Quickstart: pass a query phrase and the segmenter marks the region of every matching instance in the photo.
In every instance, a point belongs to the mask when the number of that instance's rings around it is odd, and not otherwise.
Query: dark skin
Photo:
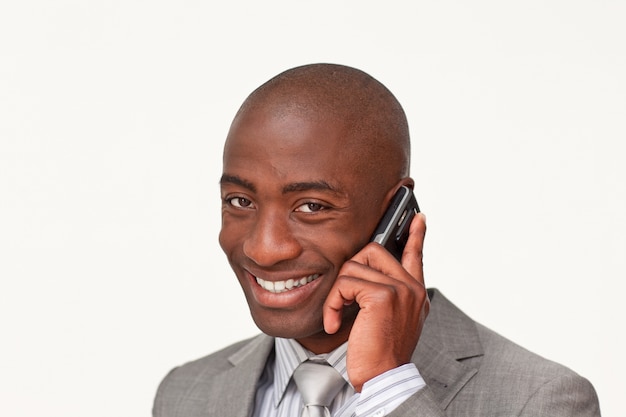
[[[253,318],[261,330],[269,335],[294,339],[314,353],[327,353],[349,340],[347,361],[348,373],[352,385],[360,392],[365,382],[389,370],[409,362],[428,312],[428,300],[423,280],[422,249],[426,227],[424,216],[418,215],[412,223],[409,239],[400,263],[380,245],[368,242],[372,232],[396,190],[403,185],[413,186],[413,179],[397,175],[397,156],[392,152],[376,164],[380,169],[374,172],[365,168],[372,166],[371,146],[363,146],[363,134],[353,135],[344,118],[334,117],[332,110],[326,113],[277,110],[271,93],[262,103],[239,113],[233,123],[225,145],[221,193],[223,201],[220,243],[245,293]]]

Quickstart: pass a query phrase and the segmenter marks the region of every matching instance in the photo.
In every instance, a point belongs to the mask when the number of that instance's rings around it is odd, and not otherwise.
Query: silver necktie
[[[298,389],[302,396],[304,403],[304,408],[302,413],[302,417],[330,417],[330,413],[328,407],[339,392],[346,382],[343,378],[333,367],[326,363],[319,363],[307,361],[300,364],[294,372],[293,377]]]

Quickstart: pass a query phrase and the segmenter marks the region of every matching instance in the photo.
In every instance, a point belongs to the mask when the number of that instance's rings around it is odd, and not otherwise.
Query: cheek
[[[316,252],[323,253],[324,257],[330,260],[336,267],[340,267],[344,262],[352,257],[368,243],[371,233],[366,226],[357,221],[343,223],[340,227],[337,223],[329,227],[317,230],[313,232],[310,230],[302,235],[302,239],[307,247],[314,247]]]

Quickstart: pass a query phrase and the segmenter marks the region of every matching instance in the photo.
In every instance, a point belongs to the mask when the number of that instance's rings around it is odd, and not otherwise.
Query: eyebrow
[[[282,192],[284,194],[295,192],[314,190],[323,191],[328,191],[338,195],[344,194],[337,189],[337,188],[322,180],[317,181],[299,182],[289,184],[283,187]],[[257,188],[253,183],[235,175],[223,174],[220,179],[220,184],[234,184],[246,188],[252,192],[256,192]]]
[[[252,183],[237,176],[225,174],[223,174],[220,179],[220,185],[227,184],[229,183],[241,186],[253,192],[257,192],[256,186]]]
[[[294,183],[286,185],[282,190],[283,194],[294,192],[307,191],[312,190],[325,191],[329,191],[335,194],[341,194],[340,191],[325,181],[319,180],[320,181],[302,182]]]

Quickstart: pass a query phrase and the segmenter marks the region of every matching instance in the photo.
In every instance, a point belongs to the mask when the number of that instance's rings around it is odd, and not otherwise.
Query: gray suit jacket
[[[431,309],[412,359],[428,385],[411,397],[390,415],[394,417],[425,416],[482,416],[600,416],[597,395],[589,382],[565,367],[542,358],[518,346],[470,319],[437,291],[430,289]],[[257,383],[269,355],[273,354],[274,339],[264,334],[251,339],[237,343],[211,355],[186,364],[170,372],[162,382],[156,396],[153,412],[154,417],[247,417],[251,415]]]

